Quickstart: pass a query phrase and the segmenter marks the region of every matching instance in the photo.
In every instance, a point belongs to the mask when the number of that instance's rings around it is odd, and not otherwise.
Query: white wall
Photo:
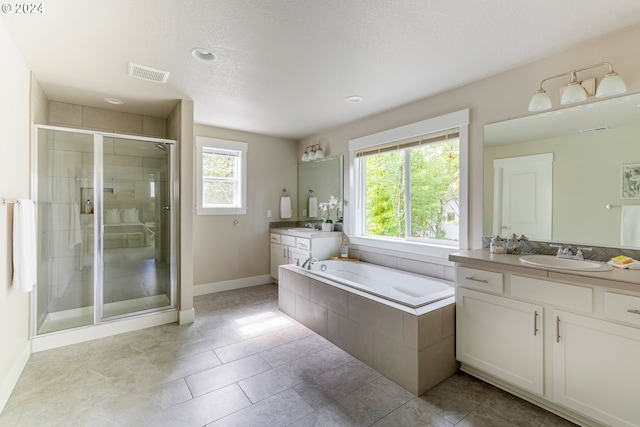
[[[459,110],[469,107],[471,120],[469,129],[470,157],[469,175],[470,243],[473,248],[481,248],[482,225],[483,141],[483,128],[485,124],[528,115],[528,102],[542,79],[578,68],[607,61],[612,63],[616,70],[625,81],[629,93],[640,92],[640,57],[637,53],[637,42],[640,38],[640,24],[576,48],[444,93],[308,137],[298,143],[298,156],[302,155],[305,147],[317,142],[322,142],[323,149],[328,143],[331,155],[343,154],[348,159],[348,140]],[[560,105],[557,95],[562,79],[557,79],[545,84],[545,88],[552,97],[555,106]],[[349,180],[349,166],[347,161],[345,165],[345,203],[350,201]],[[590,72],[581,73],[580,78],[601,77],[606,67]],[[351,218],[345,217],[345,227],[348,233]]]
[[[195,135],[244,142],[248,142],[247,175],[247,196],[248,210],[246,215],[233,216],[225,215],[193,215],[193,256],[195,295],[202,293],[205,287],[198,289],[198,285],[206,285],[207,291],[220,290],[229,283],[219,283],[233,281],[241,285],[244,280],[246,284],[259,284],[254,281],[269,283],[269,240],[268,229],[270,221],[279,221],[279,199],[283,188],[287,188],[292,198],[292,206],[296,207],[297,159],[297,147],[295,141],[250,133],[199,125],[195,125]],[[272,218],[267,218],[267,209],[272,211]],[[234,225],[235,218],[239,221],[238,226]]]
[[[0,195],[10,200],[30,197],[29,165],[30,139],[30,71],[4,28],[0,23],[0,63],[0,94],[0,130]],[[29,295],[11,288],[12,274],[12,253],[11,249],[12,215],[13,204],[0,205],[0,391],[0,411],[3,409],[16,382],[30,354],[29,330]]]

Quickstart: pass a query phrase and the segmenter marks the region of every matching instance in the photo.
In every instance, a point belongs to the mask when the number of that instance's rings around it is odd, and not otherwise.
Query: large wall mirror
[[[640,195],[640,94],[633,94],[486,125],[484,129],[483,236],[524,234],[535,240],[612,247],[640,247],[640,216],[633,222],[633,215],[640,215]],[[631,228],[622,226],[624,216],[625,225],[630,217]],[[631,230],[638,223],[638,231]]]
[[[343,200],[343,156],[337,156],[333,157],[298,164],[298,219],[302,221],[307,220],[320,220],[322,216],[322,211],[318,208],[309,210],[309,201],[310,197],[315,197],[318,204],[322,202],[327,202],[330,196],[334,196],[339,199]],[[333,220],[335,221],[335,212],[332,212]]]

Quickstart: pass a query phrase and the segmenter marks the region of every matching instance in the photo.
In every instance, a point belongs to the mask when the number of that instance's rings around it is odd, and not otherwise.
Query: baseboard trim
[[[194,322],[195,320],[195,312],[194,308],[190,308],[192,309],[184,310],[180,310],[179,312],[178,319],[178,323],[181,325],[189,324]]]
[[[0,385],[0,412],[1,414],[10,397],[29,359],[31,352],[31,341],[28,341],[24,348]]]
[[[273,278],[269,275],[259,275],[261,276],[256,276],[230,280],[197,285],[193,287],[193,296],[199,296],[214,293],[243,288],[273,283]]]

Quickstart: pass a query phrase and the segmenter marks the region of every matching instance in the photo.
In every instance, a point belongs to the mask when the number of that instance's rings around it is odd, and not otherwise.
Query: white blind
[[[414,138],[403,141],[398,141],[391,143],[373,147],[364,148],[355,152],[355,157],[361,157],[379,154],[386,152],[395,151],[408,148],[445,141],[451,139],[459,138],[459,133],[458,129],[451,129],[451,130],[434,134],[426,135],[418,138]]]

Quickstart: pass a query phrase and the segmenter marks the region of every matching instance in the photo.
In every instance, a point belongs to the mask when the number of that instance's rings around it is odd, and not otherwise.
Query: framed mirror
[[[310,210],[309,201],[310,197],[315,197],[317,204],[328,201],[330,196],[334,196],[339,199],[343,199],[343,156],[336,156],[334,157],[326,158],[298,164],[298,192],[297,196],[298,204],[298,220],[302,221],[309,220],[309,221],[320,220],[322,216],[322,212],[318,206],[315,212],[312,205]],[[332,220],[336,220],[334,211]]]
[[[486,125],[484,129],[483,236],[523,234],[534,240],[612,247],[640,247],[640,237],[636,240],[623,239],[623,234],[629,232],[622,225],[623,210],[627,218],[640,208],[632,207],[640,204],[640,94],[622,96]],[[551,161],[549,170],[543,173],[550,182],[544,190],[532,170],[532,161],[542,157]],[[549,222],[548,234],[535,235],[538,231],[532,231],[531,222]],[[548,211],[541,210],[539,205],[546,196],[550,204]]]

